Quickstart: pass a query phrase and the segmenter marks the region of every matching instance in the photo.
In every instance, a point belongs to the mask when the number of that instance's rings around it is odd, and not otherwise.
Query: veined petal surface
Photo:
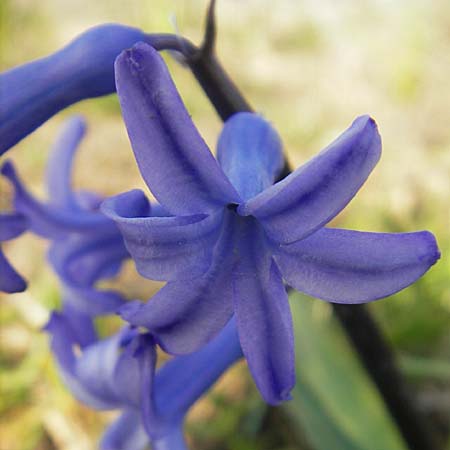
[[[239,254],[233,272],[233,297],[238,330],[242,349],[256,384],[266,402],[275,405],[290,398],[290,392],[295,384],[295,375],[293,326],[287,294],[278,269],[264,243],[263,232],[255,220],[245,219],[240,219],[238,243]]]
[[[361,116],[339,137],[331,144],[315,157],[282,180],[240,206],[237,211],[244,216],[253,215],[261,222],[271,239],[278,243],[287,244],[304,238],[326,224],[347,205],[363,184],[378,161],[381,153],[381,139],[374,120],[367,116]]]
[[[125,123],[134,153],[143,178],[156,198],[173,215],[186,215],[210,212],[229,203],[239,203],[239,196],[221,169],[195,127],[176,89],[163,60],[153,48],[143,43],[138,43],[132,49],[122,52],[115,64],[117,90]]]
[[[122,317],[132,325],[145,327],[155,334],[156,338],[163,349],[172,354],[181,354],[190,353],[205,344],[219,332],[229,320],[233,312],[232,297],[232,272],[233,252],[231,252],[233,236],[232,213],[227,210],[220,237],[214,251],[212,263],[209,269],[203,276],[190,280],[169,282],[145,304],[138,301],[128,303],[121,308],[120,313]]]
[[[152,217],[150,207],[142,191],[135,190],[117,196],[105,201],[102,206],[102,212],[116,222],[123,235],[126,246],[135,261],[137,269],[142,276],[155,280],[170,281],[196,278],[206,272],[211,264],[214,246],[220,234],[224,212],[220,209],[210,214],[198,214],[186,216]],[[134,215],[142,211],[148,211],[151,216]]]
[[[327,301],[339,303],[364,303],[388,296],[406,287],[418,279],[436,262],[440,255],[433,235],[427,231],[395,234],[363,232],[339,229],[323,228],[305,239],[291,245],[279,246],[275,258],[283,276],[290,285],[300,291]]]

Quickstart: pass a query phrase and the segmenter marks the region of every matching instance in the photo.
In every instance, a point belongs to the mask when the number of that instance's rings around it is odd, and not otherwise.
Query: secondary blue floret
[[[54,312],[46,328],[51,336],[51,347],[59,367],[63,380],[76,398],[94,409],[122,409],[122,414],[105,432],[100,445],[101,450],[139,450],[145,448],[150,439],[154,450],[186,450],[182,429],[185,416],[190,407],[209,389],[227,368],[243,356],[234,321],[230,322],[224,330],[211,342],[196,353],[178,357],[166,363],[155,374],[156,353],[152,336],[127,327],[112,337],[99,341],[95,335],[90,341],[83,341],[80,337],[92,334],[92,320],[86,316],[79,315],[75,318],[70,314]],[[79,347],[79,353],[75,352],[74,347]]]
[[[95,315],[115,312],[122,304],[125,299],[116,291],[95,289],[95,283],[101,279],[112,277],[117,274],[124,259],[128,258],[129,254],[124,245],[122,237],[115,223],[103,215],[99,210],[99,205],[102,200],[98,195],[88,192],[74,192],[71,183],[71,176],[74,156],[85,131],[85,122],[79,117],[73,117],[67,121],[51,153],[47,173],[48,201],[44,203],[36,199],[26,188],[18,176],[11,162],[7,161],[1,168],[1,173],[10,181],[14,188],[14,207],[21,217],[26,219],[30,231],[51,241],[49,259],[62,284],[63,290],[63,302],[86,314]]]

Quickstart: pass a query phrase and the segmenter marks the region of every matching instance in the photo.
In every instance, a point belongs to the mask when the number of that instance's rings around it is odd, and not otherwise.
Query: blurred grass
[[[359,114],[369,113],[376,118],[383,138],[383,158],[365,186],[335,224],[353,229],[396,232],[428,229],[436,233],[443,259],[419,282],[391,298],[369,305],[399,356],[405,374],[415,387],[419,404],[444,433],[450,420],[448,364],[450,357],[450,234],[450,77],[450,5],[447,0],[355,1],[341,2],[304,0],[299,2],[258,0],[232,1],[218,3],[220,59],[257,111],[263,113],[279,130],[292,164],[296,167],[327,144]],[[74,401],[61,385],[48,352],[47,338],[39,330],[46,321],[48,309],[59,304],[57,280],[41,262],[45,259],[45,245],[28,235],[6,246],[8,254],[32,285],[26,293],[1,299],[1,394],[0,450],[63,449],[94,449],[101,429],[115,414],[91,412]],[[114,21],[141,27],[147,31],[174,31],[168,17],[175,12],[180,32],[197,41],[201,38],[205,1],[176,2],[138,0],[125,3],[119,0],[81,1],[44,0],[38,3],[27,0],[3,0],[0,4],[0,70],[53,52],[92,24]],[[109,195],[136,187],[145,188],[136,168],[115,95],[77,104],[48,122],[9,153],[34,192],[43,195],[42,177],[49,148],[63,119],[74,112],[86,115],[90,129],[76,162],[75,185]],[[267,409],[256,392],[243,364],[227,374],[211,395],[194,408],[188,422],[189,439],[196,449],[264,450],[309,448],[308,429],[281,409]],[[185,103],[208,143],[213,149],[221,123],[188,72],[168,60]],[[130,265],[123,280],[131,298],[147,298],[158,286],[138,279]],[[7,208],[10,191],[6,183],[0,179],[0,208]],[[291,406],[297,419],[302,417],[304,400],[299,392]],[[103,320],[100,327],[104,334],[118,324]],[[296,356],[301,361],[303,350]]]

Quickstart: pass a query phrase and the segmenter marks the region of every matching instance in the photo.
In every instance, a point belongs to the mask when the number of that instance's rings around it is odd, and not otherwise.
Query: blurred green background
[[[220,0],[217,9],[219,30],[218,53],[221,61],[255,109],[273,122],[284,142],[291,164],[297,166],[321,149],[347,127],[358,114],[370,113],[377,121],[383,140],[383,156],[375,171],[348,208],[334,221],[337,226],[361,230],[394,232],[430,229],[437,237],[443,257],[420,282],[391,297],[369,306],[396,352],[402,370],[413,389],[419,407],[433,422],[440,437],[445,439],[450,419],[450,201],[450,3],[446,0],[374,0],[318,1]],[[192,449],[268,450],[272,449],[363,450],[385,450],[405,448],[373,387],[360,366],[326,303],[296,294],[291,300],[296,330],[298,381],[292,402],[281,408],[268,408],[260,398],[242,362],[226,374],[210,394],[195,406],[187,420],[187,433]],[[1,298],[0,333],[1,399],[0,450],[94,450],[102,429],[117,414],[92,412],[75,401],[61,384],[48,349],[47,337],[40,330],[48,318],[49,309],[59,307],[58,281],[44,264],[46,243],[27,235],[5,246],[8,256],[31,283],[27,292]],[[139,27],[149,32],[174,31],[175,23],[180,33],[197,42],[201,39],[206,1],[120,0],[1,0],[0,5],[1,70],[47,55],[90,26],[106,22],[118,22]],[[115,95],[79,103],[50,120],[9,153],[34,193],[44,197],[43,178],[48,152],[64,118],[74,113],[84,114],[90,129],[77,158],[74,178],[76,186],[110,195],[137,187],[144,188],[132,155]],[[166,58],[192,117],[213,150],[222,124],[188,71]],[[118,282],[130,298],[148,298],[159,286],[139,278],[130,263]],[[11,191],[5,180],[0,180],[0,209],[8,209]],[[98,327],[105,333],[117,327],[117,319],[101,319]]]

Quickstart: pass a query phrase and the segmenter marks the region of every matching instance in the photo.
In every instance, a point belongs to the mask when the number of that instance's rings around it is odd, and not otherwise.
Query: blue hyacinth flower
[[[92,315],[104,314],[117,310],[124,300],[118,292],[109,290],[99,290],[95,288],[96,281],[112,277],[119,271],[121,264],[129,255],[124,245],[122,236],[114,222],[103,215],[98,209],[103,198],[91,192],[76,192],[72,190],[71,179],[73,161],[76,151],[85,132],[86,125],[81,117],[73,117],[67,121],[50,155],[47,173],[48,202],[43,202],[35,198],[27,189],[17,174],[13,164],[7,160],[2,167],[1,172],[10,181],[14,188],[14,209],[27,219],[30,231],[51,241],[48,257],[62,284],[63,290],[63,301],[83,312]]]
[[[138,29],[115,24],[106,24],[88,30],[72,41],[69,45],[49,56],[12,69],[0,74],[0,89],[2,106],[0,110],[0,155],[15,144],[56,113],[70,105],[84,99],[108,94],[115,91],[114,74],[113,67],[115,59],[120,52],[137,42],[146,40],[146,35]]]
[[[53,313],[46,328],[51,336],[51,346],[64,382],[78,400],[97,410],[122,409],[121,415],[105,432],[100,445],[101,450],[137,450],[145,448],[149,440],[154,450],[184,450],[183,423],[187,411],[214,383],[228,367],[241,358],[242,354],[234,321],[230,322],[214,340],[196,353],[175,358],[163,365],[155,374],[156,354],[153,337],[148,334],[140,334],[137,330],[126,327],[110,338],[98,340],[94,333],[91,319],[87,316],[64,313]],[[86,336],[92,337],[86,341]]]
[[[26,288],[26,282],[14,269],[7,260],[0,246],[0,291],[8,293],[14,293],[24,291]],[[13,213],[0,213],[0,242],[10,240],[22,234],[28,228],[28,221],[22,214],[11,212]]]
[[[137,42],[143,41],[148,43],[158,50],[170,50],[183,51],[183,38],[168,34],[147,34],[138,29],[118,24],[104,24],[92,28],[84,32],[63,48],[48,56],[17,67],[0,74],[0,96],[1,100],[0,117],[0,156],[51,117],[63,109],[81,100],[103,96],[115,92],[114,61],[121,51],[130,47]]]
[[[121,315],[133,325],[147,327],[166,351],[175,354],[190,353],[212,339],[235,314],[241,346],[256,384],[267,402],[275,404],[288,399],[295,382],[293,334],[291,316],[284,281],[298,290],[327,301],[342,303],[364,303],[385,297],[406,287],[426,272],[440,258],[434,236],[428,232],[390,234],[353,231],[324,227],[352,200],[380,158],[381,140],[374,120],[366,116],[358,117],[345,132],[314,158],[281,181],[274,184],[284,163],[279,137],[269,123],[256,114],[243,113],[233,116],[225,125],[218,143],[218,161],[214,158],[193,124],[172,81],[162,58],[148,45],[140,43],[119,55],[115,65],[117,90],[129,136],[140,171],[149,188],[167,213],[166,217],[155,217],[144,194],[135,190],[107,200],[101,209],[118,224],[139,272],[145,277],[168,282],[148,303],[133,302],[122,308]]]

